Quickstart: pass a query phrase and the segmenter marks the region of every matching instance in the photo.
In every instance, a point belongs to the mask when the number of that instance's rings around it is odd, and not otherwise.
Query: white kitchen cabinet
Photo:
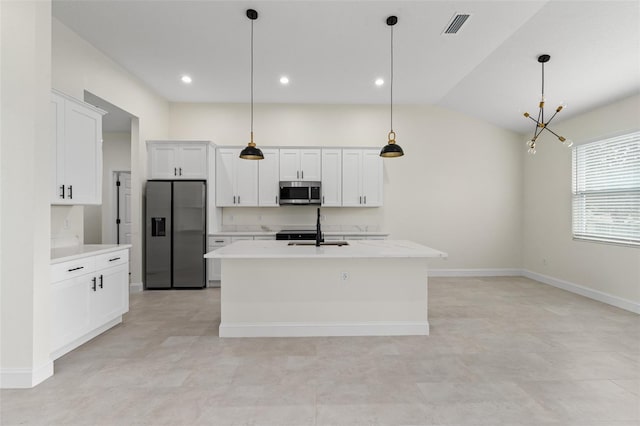
[[[221,148],[217,150],[216,161],[216,205],[219,207],[249,207],[258,205],[258,161],[241,159],[239,157],[240,148]]]
[[[373,207],[382,206],[383,202],[383,165],[382,160],[377,149],[343,149],[342,154],[342,206],[349,207]]]
[[[51,96],[52,134],[51,153],[52,169],[51,203],[65,205],[88,204],[102,204],[102,116],[107,112],[54,90]]]
[[[128,249],[123,249],[100,255],[88,255],[80,259],[53,264],[51,268],[52,292],[51,331],[51,357],[56,359],[120,322],[122,316],[129,308]]]
[[[149,179],[208,179],[207,157],[208,141],[147,141],[148,158],[149,168]]]
[[[342,149],[322,149],[322,161],[321,159],[322,169],[322,205],[327,207],[338,206],[342,205]]]
[[[259,185],[258,190],[258,206],[279,206],[279,149],[261,149],[265,159],[258,161],[258,181]]]
[[[305,181],[321,181],[321,149],[280,149],[280,181],[294,181],[298,180]]]

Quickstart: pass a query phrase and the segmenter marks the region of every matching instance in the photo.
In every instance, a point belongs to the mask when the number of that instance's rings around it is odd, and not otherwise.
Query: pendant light
[[[548,126],[554,118],[564,107],[563,104],[557,107],[554,114],[551,117],[545,124],[544,119],[544,105],[545,101],[544,92],[544,64],[550,60],[550,55],[546,54],[538,56],[538,61],[542,67],[542,85],[541,98],[539,104],[539,111],[537,119],[535,119],[527,112],[523,113],[525,117],[530,119],[535,122],[534,134],[532,138],[527,140],[526,142],[528,149],[528,153],[532,155],[536,153],[536,141],[539,136],[545,129],[558,138],[560,142],[568,148],[572,146],[573,142],[570,140],[553,132]]]
[[[257,147],[253,140],[253,66],[253,42],[254,38],[253,33],[253,21],[258,18],[258,12],[253,9],[247,9],[246,16],[251,20],[251,126],[250,141],[247,146],[241,152],[239,157],[243,159],[254,160],[260,160],[264,159],[262,151]]]
[[[390,131],[388,134],[388,144],[383,147],[380,153],[381,157],[389,158],[394,157],[399,157],[404,155],[402,148],[398,145],[396,143],[395,139],[396,135],[393,129],[393,68],[394,70],[393,61],[393,27],[397,22],[397,16],[389,16],[386,21],[387,24],[390,28],[391,52],[390,59],[391,57],[390,66],[391,70],[390,77]]]

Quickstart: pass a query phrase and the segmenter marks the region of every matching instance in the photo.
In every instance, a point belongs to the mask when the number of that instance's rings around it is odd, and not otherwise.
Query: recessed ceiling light
[[[377,78],[375,81],[375,85],[378,86],[382,86],[384,84],[384,80],[381,78]]]
[[[191,77],[187,75],[183,75],[181,78],[181,81],[186,84],[190,84],[192,82],[192,78]]]
[[[281,84],[286,85],[289,83],[289,78],[285,76],[282,76],[279,81],[280,81]]]

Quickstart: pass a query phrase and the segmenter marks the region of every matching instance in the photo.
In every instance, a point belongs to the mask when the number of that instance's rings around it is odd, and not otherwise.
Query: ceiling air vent
[[[468,19],[472,15],[468,14],[460,14],[456,13],[450,21],[447,27],[444,31],[444,34],[457,34],[463,25]]]

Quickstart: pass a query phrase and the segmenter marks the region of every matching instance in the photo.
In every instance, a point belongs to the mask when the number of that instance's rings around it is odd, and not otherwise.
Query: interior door
[[[131,172],[118,172],[118,182],[120,182],[118,193],[118,206],[117,216],[119,220],[118,231],[118,244],[131,244],[132,221],[131,208]]]

